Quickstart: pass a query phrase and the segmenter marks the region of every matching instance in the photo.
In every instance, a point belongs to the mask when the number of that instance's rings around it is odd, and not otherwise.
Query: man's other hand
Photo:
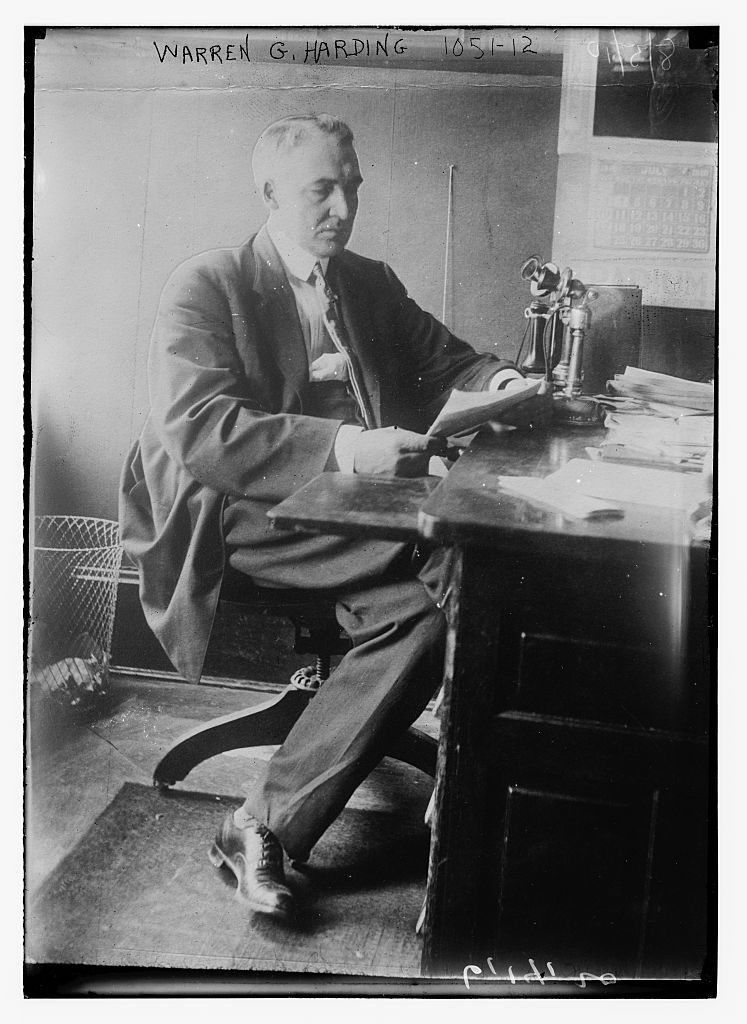
[[[314,382],[331,380],[346,381],[348,378],[347,363],[345,357],[338,353],[324,353],[311,364],[310,371],[310,380]]]
[[[395,427],[386,427],[361,432],[357,440],[354,456],[354,472],[362,474],[382,474],[405,477],[427,476],[429,460],[431,456],[445,453],[447,446],[445,439],[420,434]]]

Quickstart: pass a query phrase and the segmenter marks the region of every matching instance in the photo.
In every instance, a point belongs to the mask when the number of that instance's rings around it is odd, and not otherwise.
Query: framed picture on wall
[[[671,140],[681,142],[712,143],[716,137],[715,86],[716,74],[716,48],[690,47],[687,29],[600,29],[597,45],[596,76],[593,133],[595,137]]]

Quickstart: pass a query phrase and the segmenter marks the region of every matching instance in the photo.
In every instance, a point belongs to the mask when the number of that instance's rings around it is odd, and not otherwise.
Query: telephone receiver
[[[541,258],[537,256],[531,256],[521,265],[520,274],[522,279],[530,282],[530,291],[534,298],[551,297],[551,304],[560,306],[566,299],[578,301],[583,305],[597,297],[597,293],[590,291],[580,280],[573,278],[572,268],[566,268],[561,272],[558,266],[551,262],[542,263]]]
[[[560,418],[576,423],[593,424],[599,420],[599,406],[582,396],[584,339],[591,322],[591,314],[588,304],[598,297],[598,293],[586,287],[581,281],[573,277],[573,271],[567,267],[562,270],[553,262],[543,262],[539,256],[532,255],[521,264],[520,273],[522,280],[529,282],[533,300],[525,311],[525,315],[532,325],[530,351],[521,368],[527,373],[543,374],[548,384],[552,383],[556,400],[556,411]],[[556,331],[559,321],[562,326],[562,345],[556,345]],[[550,337],[546,336],[548,326]]]

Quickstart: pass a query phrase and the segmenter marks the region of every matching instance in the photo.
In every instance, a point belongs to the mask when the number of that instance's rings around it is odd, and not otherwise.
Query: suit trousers
[[[334,539],[329,579],[315,556],[313,567],[285,557],[280,543],[272,546],[278,557],[278,575],[275,583],[269,553],[263,552],[260,584],[334,589],[337,620],[354,645],[311,701],[271,760],[235,818],[239,823],[243,814],[258,818],[275,834],[290,857],[302,862],[352,794],[385,753],[392,738],[404,731],[422,712],[442,681],[445,629],[445,611],[452,558],[449,550],[434,550],[417,565],[410,548],[392,543],[388,565],[382,541],[375,544],[378,559],[370,560],[371,546],[366,542]],[[251,575],[255,552],[241,547],[240,501],[228,507],[225,520],[228,557],[232,567]],[[346,561],[352,582],[340,581]],[[292,536],[287,540],[297,556],[299,547]]]

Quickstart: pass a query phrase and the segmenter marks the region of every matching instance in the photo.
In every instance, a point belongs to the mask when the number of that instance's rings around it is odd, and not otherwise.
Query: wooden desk
[[[328,476],[320,478],[273,512],[278,524],[328,532],[372,532],[400,538],[420,536],[458,548],[454,604],[449,624],[435,822],[431,850],[423,958],[423,973],[455,976],[470,962],[488,973],[487,956],[499,974],[529,970],[528,957],[543,968],[549,960],[558,974],[611,972],[619,978],[700,977],[706,955],[709,782],[709,663],[707,641],[707,548],[690,544],[684,515],[632,504],[621,521],[573,521],[498,491],[498,474],[543,475],[579,455],[597,438],[587,431],[553,429],[551,433],[478,439],[441,483]],[[382,499],[397,515],[382,513]]]

